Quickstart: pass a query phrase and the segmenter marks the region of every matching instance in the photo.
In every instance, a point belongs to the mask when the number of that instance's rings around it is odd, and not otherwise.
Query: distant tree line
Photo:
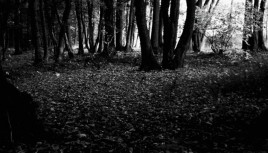
[[[74,58],[74,53],[73,46],[77,44],[78,48],[77,54],[83,55],[87,52],[97,54],[106,57],[112,56],[116,50],[130,52],[137,43],[140,42],[141,52],[141,61],[140,70],[165,69],[175,69],[183,66],[185,54],[189,49],[199,52],[208,26],[211,22],[213,16],[207,16],[207,20],[202,20],[202,28],[200,28],[196,15],[196,8],[202,9],[208,14],[212,14],[216,10],[220,0],[186,0],[186,19],[180,36],[178,36],[178,27],[181,10],[181,0],[121,0],[0,0],[0,43],[2,60],[4,60],[6,51],[9,47],[14,47],[15,50],[14,54],[20,54],[25,50],[34,50],[34,64],[46,62],[52,57],[55,62],[61,62],[66,54],[70,58]],[[266,50],[263,37],[263,23],[265,6],[266,0],[245,0],[245,15],[243,33],[243,43],[242,48],[246,50]],[[161,63],[157,62],[156,55],[161,53],[162,57]]]

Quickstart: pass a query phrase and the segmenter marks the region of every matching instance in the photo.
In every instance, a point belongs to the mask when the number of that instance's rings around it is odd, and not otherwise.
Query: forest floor
[[[261,131],[261,126],[251,126],[255,119],[268,105],[268,77],[267,53],[261,53],[254,55],[252,59],[236,62],[226,57],[214,56],[203,54],[187,54],[185,67],[174,71],[169,70],[145,72],[138,70],[137,55],[133,54],[125,55],[120,55],[108,62],[100,62],[100,69],[95,68],[91,63],[86,68],[81,57],[57,65],[49,64],[37,67],[32,65],[32,55],[28,52],[21,55],[8,56],[8,60],[3,63],[4,70],[9,74],[11,82],[17,86],[21,91],[26,91],[31,94],[39,105],[38,114],[46,129],[54,134],[50,139],[41,139],[36,143],[17,143],[14,150],[7,146],[0,147],[0,152],[14,151],[22,153],[27,152],[43,153],[52,152],[67,153],[90,152],[122,152],[134,153],[161,152],[166,153],[177,152],[181,153],[200,152],[262,152],[268,150],[267,130]]]

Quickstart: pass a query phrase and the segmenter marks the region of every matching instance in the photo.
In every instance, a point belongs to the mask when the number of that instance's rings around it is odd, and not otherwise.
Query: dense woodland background
[[[119,0],[0,0],[0,44],[1,56],[0,79],[1,98],[0,109],[0,152],[167,152],[262,152],[268,150],[268,135],[266,122],[268,118],[267,103],[268,88],[267,64],[268,24],[266,0]]]

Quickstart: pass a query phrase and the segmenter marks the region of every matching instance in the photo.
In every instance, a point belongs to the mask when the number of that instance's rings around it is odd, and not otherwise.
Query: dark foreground
[[[18,142],[12,145],[0,145],[0,152],[35,152],[39,153],[54,152],[116,152],[143,153],[152,152],[181,152],[185,153],[196,152],[260,152],[268,150],[268,133],[265,125],[268,115],[264,113],[260,118],[259,115],[267,108],[268,94],[268,84],[267,55],[263,53],[248,60],[242,60],[235,62],[226,57],[222,57],[202,55],[188,55],[185,68],[174,71],[165,70],[158,72],[139,72],[132,55],[117,58],[108,62],[102,62],[97,70],[91,63],[86,68],[80,58],[58,65],[48,64],[37,67],[31,66],[31,54],[12,56],[3,64],[4,69],[9,73],[10,79],[20,90],[30,93],[39,106],[38,111],[39,118],[43,123],[48,134],[37,139],[37,142]]]

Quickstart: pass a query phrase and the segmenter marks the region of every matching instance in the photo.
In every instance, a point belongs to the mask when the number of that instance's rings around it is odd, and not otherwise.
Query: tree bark
[[[15,40],[15,50],[14,54],[17,55],[22,54],[21,42],[22,38],[22,31],[21,22],[20,15],[21,17],[20,8],[20,0],[16,0],[15,3],[15,19],[14,17],[15,30],[14,32],[16,33]]]
[[[117,50],[122,50],[123,48],[123,37],[124,21],[124,16],[125,12],[124,14],[125,3],[124,5],[125,2],[119,0],[117,1],[118,5],[117,12],[117,17],[116,15],[117,19],[116,24],[117,29],[116,27],[117,31],[116,42],[116,46]]]
[[[54,23],[57,10],[57,5],[53,5],[50,9],[49,4],[47,0],[44,0],[45,17],[45,18],[47,22],[47,27],[49,35],[50,38],[54,47],[54,55],[56,55],[56,51],[57,51],[58,44],[54,31],[55,31],[54,28]]]
[[[79,42],[78,54],[83,55],[84,53],[83,46],[83,42],[82,27],[82,17],[81,8],[82,10],[81,5],[81,0],[75,0],[75,7],[77,20],[78,30],[78,44]]]
[[[84,42],[86,49],[87,47],[88,52],[90,52],[90,49],[88,41],[87,32],[88,32],[87,29],[84,19],[86,17],[82,14],[84,13],[81,13],[81,18],[83,30],[84,38]]]
[[[259,30],[259,26],[260,24],[258,19],[257,19],[259,16],[259,0],[255,0],[254,3],[253,19],[254,20],[253,23],[253,51],[258,51],[259,43],[258,45],[259,41],[259,36],[258,38],[259,34],[258,36],[259,32],[258,34]]]
[[[259,23],[260,25],[258,33],[258,37],[259,39],[258,44],[258,48],[264,51],[267,51],[267,49],[265,45],[264,37],[263,32],[263,25],[265,8],[266,4],[266,0],[261,0],[259,12],[260,14],[260,18]]]
[[[5,54],[8,46],[6,36],[7,38],[7,23],[10,13],[10,7],[8,2],[3,2],[0,6],[0,8],[2,11],[0,15],[0,44],[2,48],[1,47],[2,55],[0,60],[3,61],[5,60]]]
[[[71,0],[65,0],[65,8],[63,14],[62,21],[60,25],[60,30],[59,34],[58,45],[55,58],[55,62],[58,63],[56,62],[60,62],[62,61],[62,57],[64,50],[64,42],[66,30],[68,28],[69,22],[68,24],[69,17],[71,10]]]
[[[103,6],[100,6],[100,13],[98,29],[98,36],[96,40],[96,42],[94,46],[95,53],[96,52],[100,54],[103,50],[104,36],[105,31],[104,30],[104,23],[105,25],[104,16],[104,10]]]
[[[192,41],[192,46],[193,44],[192,48],[194,52],[200,52],[201,50],[201,43],[202,45],[201,39],[203,34],[201,33],[198,27],[195,27],[193,32]],[[197,5],[200,9],[203,8],[203,0],[198,0],[196,4],[196,7]],[[198,24],[196,19],[195,18],[195,23]],[[207,4],[209,1],[210,0],[207,0]]]
[[[187,11],[186,20],[185,22],[183,31],[181,37],[175,50],[175,56],[173,60],[174,64],[174,69],[179,68],[184,66],[184,61],[185,55],[188,50],[190,46],[190,43],[192,36],[194,26],[195,12],[196,7],[195,6],[195,1],[191,0],[188,0],[186,1],[187,5]]]
[[[107,57],[109,56],[111,50],[115,47],[114,36],[114,24],[114,0],[104,0],[105,7],[104,10],[105,27],[104,44],[104,49],[101,54],[102,56]]]
[[[131,0],[129,15],[129,20],[128,24],[129,22],[128,28],[126,42],[126,50],[127,52],[131,51],[133,43],[134,27],[135,29],[134,22],[134,13],[135,15],[134,2],[136,0]]]
[[[42,35],[43,45],[44,57],[43,55],[44,62],[48,62],[48,48],[47,33],[47,29],[45,17],[44,8],[44,0],[41,0],[39,4],[40,8],[39,7],[40,12],[41,22]]]
[[[42,63],[41,49],[39,48],[41,48],[40,37],[40,32],[38,22],[37,10],[38,2],[37,0],[29,0],[29,8],[31,11],[31,25],[32,41],[34,46],[35,54],[35,58],[34,62],[35,64],[39,64]]]
[[[252,40],[252,29],[253,31],[251,24],[252,26],[252,18],[253,20],[252,13],[252,9],[253,7],[252,0],[246,0],[245,7],[244,24],[243,28],[243,32],[242,49],[245,50],[252,50],[253,48],[252,49],[253,44],[251,40]]]
[[[163,19],[164,23],[164,37],[163,54],[162,67],[166,69],[171,69],[172,67],[172,59],[174,55],[173,51],[174,51],[176,44],[178,24],[179,16],[179,12],[180,0],[175,0],[171,2],[171,7],[170,5],[169,7],[169,2],[163,1],[162,2]],[[170,14],[168,11],[170,10]]]
[[[160,16],[160,1],[158,0],[154,0],[153,5],[153,21],[152,30],[151,41],[154,53],[157,54],[159,49],[159,28],[160,20],[159,22]]]
[[[157,61],[154,56],[151,44],[149,33],[147,26],[146,15],[146,4],[144,0],[135,0],[136,13],[136,17],[139,34],[140,38],[141,52],[142,59],[141,62],[140,70],[144,70],[146,71],[153,70],[157,70],[161,69],[161,67],[157,62]]]
[[[93,19],[93,2],[91,0],[87,0],[88,14],[88,35],[90,48],[90,52],[93,53],[94,51],[94,33],[93,22],[92,17]]]

